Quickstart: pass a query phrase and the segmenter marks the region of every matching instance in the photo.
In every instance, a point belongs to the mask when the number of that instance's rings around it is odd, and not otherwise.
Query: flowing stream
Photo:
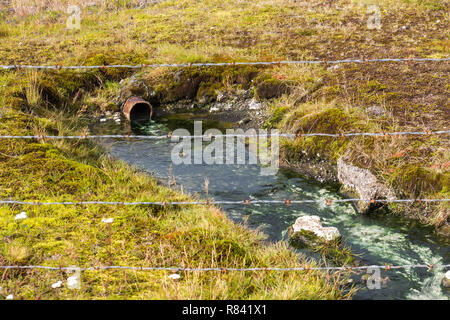
[[[357,254],[365,265],[402,265],[431,263],[441,265],[450,263],[450,251],[447,245],[434,234],[433,230],[418,225],[412,221],[386,216],[372,216],[357,214],[350,202],[328,205],[321,203],[305,203],[290,206],[267,204],[245,206],[241,205],[226,205],[222,207],[229,217],[240,224],[246,219],[249,228],[257,228],[265,233],[270,241],[285,240],[287,228],[294,223],[297,217],[307,215],[319,215],[324,226],[333,226],[339,229],[347,245]],[[209,196],[217,201],[222,200],[266,199],[281,200],[285,198],[293,200],[308,199],[338,199],[342,198],[335,190],[306,179],[288,170],[279,170],[276,175],[261,176],[259,165],[208,165],[204,164],[180,165],[172,165],[171,154],[174,144],[166,141],[144,140],[135,139],[130,141],[122,140],[106,140],[102,142],[112,156],[123,160],[140,168],[162,180],[175,180],[178,188],[182,187],[185,192],[205,196],[204,178],[209,179]],[[381,289],[369,289],[362,283],[354,298],[358,299],[449,299],[450,291],[442,287],[441,283],[445,270],[434,269],[430,271],[423,269],[389,270],[381,269],[381,276],[389,279],[384,281]],[[134,134],[147,135],[164,135],[177,128],[184,128],[193,133],[193,120],[179,117],[143,123],[123,124],[112,121],[101,122],[91,126],[91,131],[96,134],[127,134],[131,129]],[[234,124],[211,121],[203,121],[203,129],[216,128],[223,131]],[[352,277],[358,283],[361,275]]]

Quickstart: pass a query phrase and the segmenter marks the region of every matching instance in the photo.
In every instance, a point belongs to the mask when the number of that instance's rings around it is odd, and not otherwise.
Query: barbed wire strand
[[[287,134],[289,133],[271,134],[272,133],[264,134],[227,134],[205,135],[189,135],[185,136],[181,135],[173,135],[170,133],[166,135],[155,136],[141,135],[75,135],[65,136],[43,135],[6,135],[0,136],[0,139],[136,139],[161,140],[173,138],[186,139],[205,139],[225,137],[247,138],[252,137],[275,137],[275,136],[287,138],[316,137],[314,136],[327,137],[345,137],[368,136],[382,137],[404,135],[433,135],[431,134],[439,135],[450,134],[450,130],[441,130],[437,131],[419,131],[387,132],[368,132],[346,133],[339,133],[335,134],[323,133]]]
[[[90,271],[113,270],[124,270],[147,271],[161,271],[186,272],[209,271],[216,271],[220,272],[227,271],[303,271],[326,270],[339,270],[343,271],[356,270],[365,270],[371,268],[384,268],[386,271],[395,269],[424,268],[428,269],[430,271],[438,269],[443,269],[450,268],[450,264],[444,265],[421,264],[403,265],[392,265],[386,264],[384,265],[356,266],[318,267],[288,267],[284,268],[280,267],[265,267],[243,268],[222,268],[218,267],[214,268],[168,267],[148,267],[126,266],[106,266],[84,267],[56,267],[36,265],[21,266],[23,265],[0,266],[0,269],[19,269],[23,270],[30,269],[39,269],[59,271]]]
[[[262,204],[287,204],[285,205],[308,203],[324,203],[328,205],[335,203],[353,202],[360,201],[372,203],[416,203],[439,202],[449,202],[450,199],[357,199],[359,198],[351,199],[332,199],[323,199],[285,200],[254,200],[250,199],[239,201],[191,201],[193,202],[185,201],[176,201],[170,202],[158,201],[154,202],[146,201],[135,201],[131,202],[115,201],[83,201],[75,202],[71,201],[53,202],[26,201],[8,200],[0,200],[0,205],[7,205],[11,204],[36,206],[57,205],[123,205],[127,206],[140,205],[156,205],[160,206],[173,205],[217,205],[222,204],[226,205],[241,204],[247,205]]]
[[[12,65],[0,65],[0,69],[10,70],[15,69],[52,69],[56,70],[65,69],[95,69],[118,68],[129,68],[134,69],[168,67],[200,67],[223,66],[259,65],[275,65],[298,64],[331,64],[354,63],[392,62],[442,62],[449,61],[450,58],[380,58],[376,59],[354,59],[332,60],[302,60],[280,61],[267,61],[245,62],[230,62],[208,63],[191,63],[169,64],[150,64],[128,65],[124,64],[118,65],[99,65],[87,66],[75,65],[71,66],[51,65],[22,65],[18,64]]]

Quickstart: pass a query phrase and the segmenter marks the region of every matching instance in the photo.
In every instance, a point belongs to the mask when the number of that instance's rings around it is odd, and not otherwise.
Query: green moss
[[[262,74],[257,77],[253,81],[255,89],[255,99],[259,100],[276,98],[287,92],[288,92],[288,87],[287,82],[276,79],[266,74]]]
[[[381,83],[377,80],[370,80],[369,82],[368,80],[367,86],[369,90],[369,91],[373,91],[373,90],[377,91],[381,91],[385,89],[386,89],[386,85],[385,85]]]
[[[211,102],[215,100],[217,96],[217,91],[220,87],[220,83],[216,82],[210,83],[202,82],[200,85],[196,95],[196,100],[201,102],[203,103],[207,103]]]
[[[350,129],[352,125],[356,119],[353,115],[348,114],[339,108],[330,108],[323,111],[317,113],[313,113],[305,115],[297,122],[296,126],[296,132],[306,133],[309,132],[336,133],[343,132]]]
[[[312,132],[329,133],[347,132],[358,119],[353,115],[349,114],[338,108],[330,108],[323,111],[304,115],[301,111],[294,112],[287,115],[280,125],[289,127],[289,130],[298,133],[308,133]],[[319,153],[319,158],[324,158],[336,163],[337,159],[344,154],[350,143],[349,139],[322,137],[301,137],[303,138],[292,140],[283,140],[281,144],[282,156],[292,160],[300,160],[305,157],[310,158],[316,158]]]

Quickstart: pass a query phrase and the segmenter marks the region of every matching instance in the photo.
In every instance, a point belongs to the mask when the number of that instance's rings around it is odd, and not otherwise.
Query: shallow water
[[[348,246],[359,255],[365,265],[381,265],[385,263],[393,265],[416,264],[448,264],[450,260],[450,252],[447,246],[435,236],[432,230],[398,218],[383,216],[369,216],[357,214],[350,203],[341,203],[328,206],[324,203],[292,204],[289,208],[284,205],[224,205],[223,209],[232,220],[243,223],[243,218],[247,218],[247,225],[252,228],[257,228],[264,232],[271,241],[285,240],[287,228],[294,223],[297,217],[307,215],[317,215],[321,217],[324,226],[334,226],[339,229]],[[163,180],[167,180],[170,175],[175,180],[178,188],[183,188],[184,192],[195,193],[205,197],[204,178],[209,179],[209,197],[218,200],[268,199],[279,200],[286,198],[293,200],[308,199],[341,199],[338,193],[287,170],[281,170],[274,176],[261,176],[259,165],[172,165],[171,152],[175,144],[164,141],[140,140],[124,141],[120,140],[108,141],[103,142],[112,155],[137,166]],[[411,269],[413,270],[381,270],[382,277],[390,280],[379,289],[370,290],[362,284],[354,299],[449,299],[449,291],[440,286],[445,270]],[[93,125],[91,129],[95,134],[123,134],[131,131],[136,134],[163,135],[177,128],[186,128],[193,134],[193,122],[179,119],[160,119],[158,123],[151,121],[147,123],[121,125],[112,121]],[[210,127],[222,130],[233,125],[203,120],[203,129]],[[359,276],[354,275],[354,280],[358,282]]]

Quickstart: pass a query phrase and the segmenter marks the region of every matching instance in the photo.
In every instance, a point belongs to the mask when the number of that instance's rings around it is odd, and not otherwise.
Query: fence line
[[[144,201],[127,202],[119,201],[85,201],[75,202],[71,201],[61,202],[50,202],[28,201],[6,200],[0,200],[0,205],[16,204],[19,205],[43,206],[50,205],[96,205],[100,204],[105,205],[122,205],[126,206],[141,205],[156,205],[160,206],[173,205],[217,205],[222,204],[227,205],[239,204],[243,205],[264,204],[283,204],[288,206],[293,204],[312,203],[324,203],[328,205],[335,203],[353,202],[360,201],[372,203],[414,203],[449,202],[450,199],[360,199],[356,198],[352,199],[335,199],[333,200],[324,198],[326,199],[315,199],[293,200],[286,199],[282,200],[254,200],[250,199],[239,201],[216,201],[212,200],[206,201],[195,201],[191,202],[187,201],[180,201],[170,202],[158,201],[154,202]]]
[[[63,136],[41,135],[14,135],[16,136],[8,135],[0,136],[0,139],[78,139],[135,139],[158,140],[163,140],[175,137],[182,139],[206,139],[224,137],[235,137],[239,138],[260,137],[275,137],[275,136],[287,138],[316,137],[351,137],[364,136],[383,137],[405,135],[433,135],[431,134],[439,135],[450,134],[450,130],[441,130],[437,131],[421,131],[385,132],[368,132],[346,133],[339,133],[335,134],[323,133],[287,134],[289,133],[273,134],[269,133],[265,134],[227,134],[205,135],[191,135],[185,136],[173,135],[170,133],[166,135],[157,136],[137,135],[77,135]]]
[[[427,269],[430,271],[437,269],[443,269],[450,268],[450,264],[444,265],[421,264],[411,265],[392,265],[386,264],[384,265],[358,266],[356,267],[349,266],[349,267],[344,266],[332,267],[288,267],[284,268],[280,267],[266,267],[244,268],[222,268],[218,267],[214,268],[168,267],[147,267],[125,266],[100,266],[79,268],[77,267],[54,267],[37,265],[21,266],[16,265],[12,266],[0,266],[0,269],[39,269],[59,271],[90,271],[113,270],[124,270],[147,271],[197,272],[198,271],[216,271],[220,272],[229,271],[303,271],[326,270],[346,271],[357,270],[365,270],[371,268],[382,268],[386,271],[396,269],[407,269],[411,268],[422,269]]]
[[[124,64],[120,65],[102,65],[84,66],[76,65],[72,66],[52,65],[22,65],[18,64],[14,65],[0,65],[0,69],[12,70],[13,69],[52,69],[56,70],[65,69],[96,69],[119,68],[129,68],[134,69],[168,67],[200,67],[223,66],[257,65],[275,65],[298,64],[330,64],[353,63],[393,62],[440,62],[449,61],[450,58],[380,58],[378,59],[354,59],[332,60],[302,60],[280,61],[276,61],[236,62],[204,63],[191,63],[169,64],[150,64],[128,65]]]

